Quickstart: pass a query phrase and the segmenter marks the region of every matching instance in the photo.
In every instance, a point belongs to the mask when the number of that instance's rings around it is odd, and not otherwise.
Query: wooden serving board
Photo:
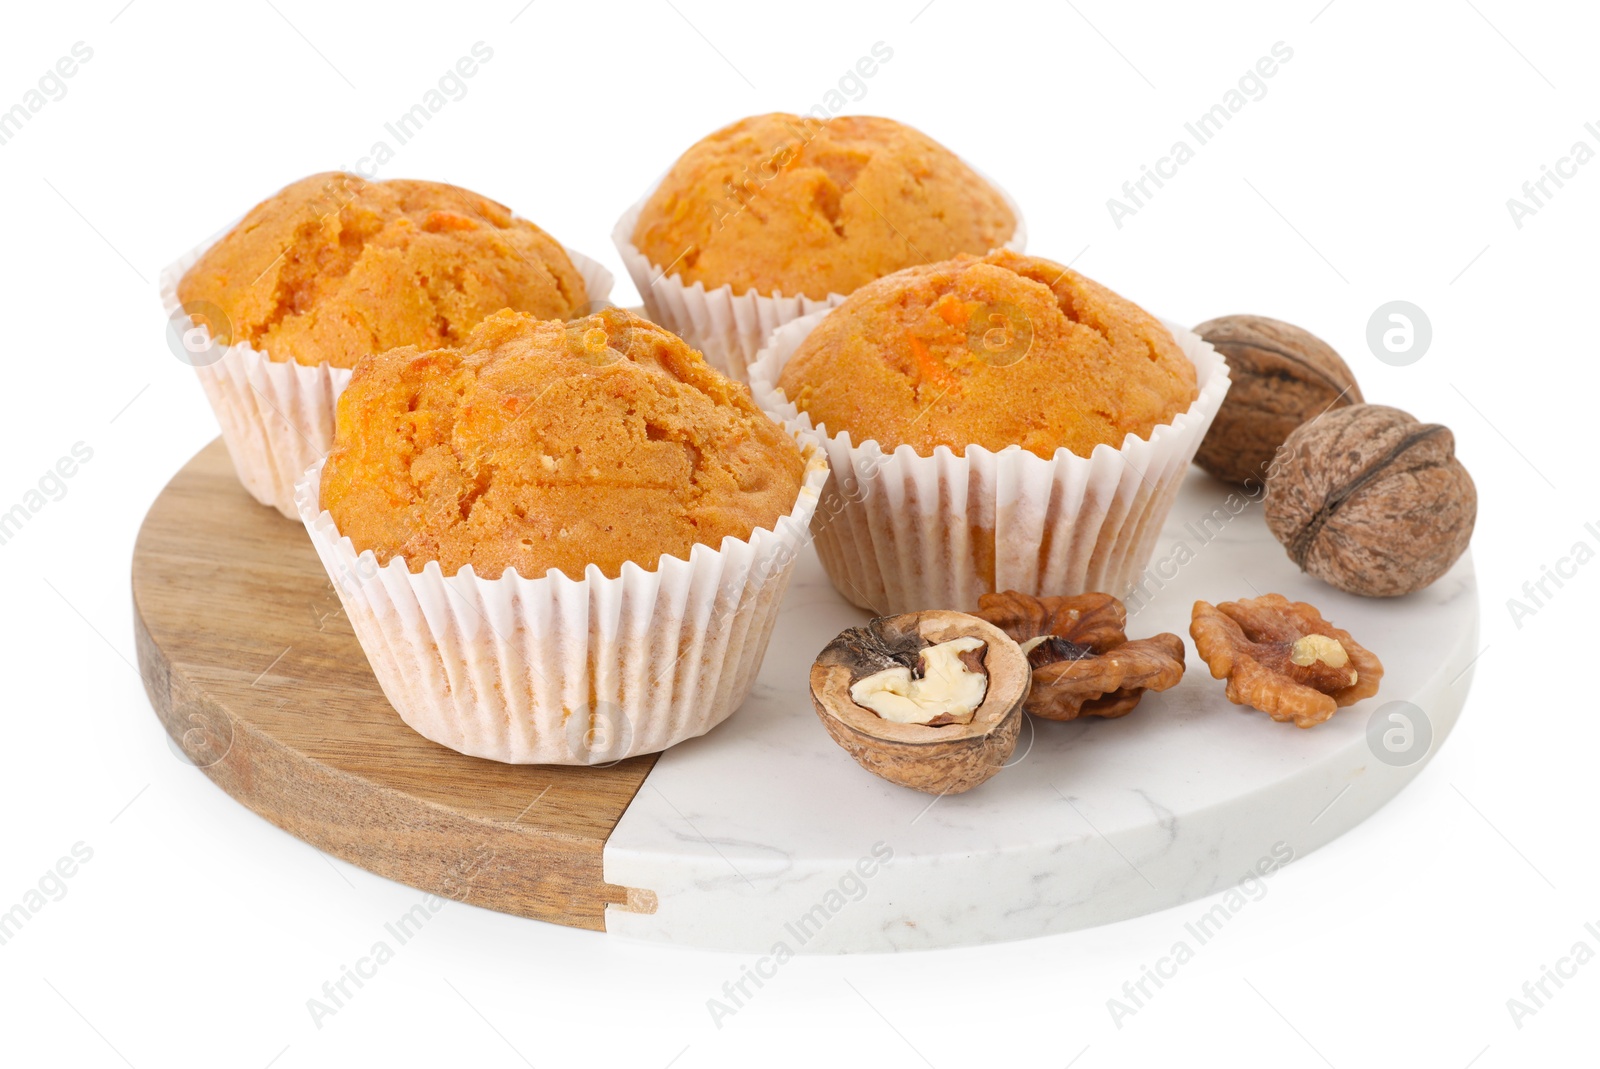
[[[425,740],[402,723],[381,691],[303,528],[250,498],[238,482],[220,438],[178,472],[152,506],[138,536],[131,568],[140,671],[155,711],[178,747],[224,791],[271,822],[328,853],[407,885],[496,910],[588,929],[605,930],[606,908],[649,914],[656,906],[652,893],[605,883],[601,849],[659,755],[637,757],[608,768],[506,765],[464,756]]]

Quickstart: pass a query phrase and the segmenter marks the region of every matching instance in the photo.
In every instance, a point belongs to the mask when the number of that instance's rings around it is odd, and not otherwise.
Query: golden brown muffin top
[[[626,560],[653,570],[662,554],[685,558],[697,542],[717,549],[725,536],[747,539],[756,527],[770,528],[796,504],[805,465],[794,439],[753,405],[747,387],[726,379],[677,336],[628,312],[611,309],[569,322],[541,321],[509,311],[490,316],[455,349],[393,349],[360,361],[337,406],[337,439],[321,477],[321,503],[359,552],[371,548],[382,563],[402,554],[413,573],[434,559],[449,576],[470,563],[479,577],[495,578],[511,567],[524,577],[541,577],[551,568],[580,579],[589,563],[615,578]]]
[[[848,116],[826,120],[776,113],[742,119],[700,140],[681,156],[644,206],[632,236],[633,244],[667,275],[680,274],[687,286],[699,282],[712,289],[730,283],[735,293],[802,295],[820,299],[831,293],[848,294],[869,281],[908,266],[968,253],[980,254],[1004,244],[1015,234],[1016,219],[1000,194],[947,149],[915,129],[884,117]]]
[[[363,355],[409,344],[429,348],[457,344],[482,318],[508,307],[543,318],[565,318],[579,313],[589,300],[584,281],[558,242],[499,203],[457,186],[416,180],[367,181],[346,173],[323,173],[301,179],[259,204],[187,272],[178,286],[179,302],[211,301],[228,317],[232,343],[245,342],[276,360],[349,368]]]
[[[1098,443],[1119,448],[1128,433],[1146,437],[1197,398],[1195,369],[1166,328],[1149,313],[1097,283],[1051,261],[999,249],[982,258],[966,256],[901,271],[863,287],[820,321],[786,364],[778,384],[788,398],[831,434],[849,431],[856,442],[873,438],[888,452],[906,443],[925,456],[942,444],[961,456],[971,444],[997,451],[1014,443],[1046,459],[1060,446],[1087,457]]]

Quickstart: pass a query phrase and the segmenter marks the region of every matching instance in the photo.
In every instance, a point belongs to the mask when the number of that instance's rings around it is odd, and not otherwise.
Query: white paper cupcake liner
[[[1144,438],[1129,434],[1119,449],[1100,444],[1087,459],[1061,448],[1048,460],[1014,445],[998,452],[971,445],[961,457],[944,445],[925,457],[906,444],[888,454],[872,439],[854,445],[848,432],[833,434],[798,410],[776,386],[783,367],[826,311],[779,327],[750,368],[754,400],[773,418],[824,448],[833,474],[812,524],[817,553],[837,590],[854,604],[882,615],[936,608],[973,609],[983,593],[1010,590],[1036,595],[1067,595],[1097,590],[1123,596],[1149,560],[1181,482],[1229,387],[1226,361],[1198,335],[1163,320],[1196,369],[1199,396],[1188,409]]]
[[[358,554],[320,503],[321,458],[304,473],[295,490],[299,512],[386,697],[407,725],[434,742],[468,755],[504,762],[598,765],[660,750],[713,729],[740,705],[753,685],[828,472],[821,450],[802,440],[808,466],[795,506],[770,529],[759,528],[747,539],[724,538],[719,549],[696,544],[687,559],[663,556],[653,572],[627,562],[618,578],[607,578],[594,565],[577,581],[555,570],[537,579],[511,573],[483,580],[468,567],[447,578],[435,561],[413,574],[401,557],[380,565],[371,549]]]
[[[731,284],[708,290],[702,281],[687,286],[678,272],[668,277],[661,265],[654,265],[631,241],[639,217],[660,179],[618,221],[611,236],[642,299],[648,318],[682,337],[728,375],[742,382],[749,382],[748,366],[776,328],[802,317],[838,306],[848,295],[831,294],[821,299],[750,292],[735,295]],[[1016,221],[1016,230],[1003,247],[1020,253],[1026,250],[1026,226],[1020,207],[1001,187],[973,168],[1005,200]]]
[[[181,308],[176,291],[183,276],[217,240],[233,229],[231,225],[168,266],[161,273],[160,294],[168,319],[169,338],[180,340],[173,349],[193,365],[216,416],[240,482],[259,503],[272,506],[289,519],[296,519],[295,484],[308,466],[332,449],[335,427],[335,402],[350,380],[351,369],[273,360],[244,343],[228,346],[213,345],[204,327],[193,326]],[[591,304],[608,299],[614,279],[605,267],[580,253],[565,250],[585,282]]]

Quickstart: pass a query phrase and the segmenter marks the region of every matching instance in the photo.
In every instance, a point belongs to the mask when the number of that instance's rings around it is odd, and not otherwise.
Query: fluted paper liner
[[[1198,335],[1163,320],[1197,371],[1198,398],[1187,409],[1143,439],[1130,433],[1119,448],[1099,444],[1086,459],[1062,447],[1048,460],[1014,445],[997,452],[970,445],[961,457],[944,445],[925,457],[906,444],[888,454],[871,438],[855,445],[848,432],[833,433],[798,410],[776,385],[785,364],[826,312],[821,311],[779,328],[751,366],[751,387],[758,405],[793,432],[824,448],[833,474],[812,524],[818,555],[837,590],[854,604],[883,615],[937,608],[974,609],[983,593],[1010,590],[1036,595],[1067,595],[1099,590],[1121,597],[1147,564],[1182,480],[1228,389],[1229,375],[1225,361]]]
[[[350,381],[351,369],[273,360],[244,343],[223,347],[213,360],[194,367],[214,412],[240,482],[259,503],[272,506],[289,519],[296,519],[295,483],[308,466],[332,449],[335,430],[335,402]],[[170,322],[181,311],[176,289],[183,276],[216,241],[234,229],[230,226],[162,270],[160,294]],[[591,302],[608,299],[614,279],[606,267],[571,249],[565,250],[583,279]]]
[[[655,752],[713,729],[743,702],[755,680],[799,553],[809,540],[808,525],[828,475],[822,451],[802,441],[808,467],[794,508],[770,529],[757,528],[748,539],[724,538],[719,549],[696,544],[687,559],[664,556],[651,572],[629,561],[618,578],[607,578],[592,564],[577,581],[555,570],[540,578],[523,578],[513,570],[495,579],[478,578],[470,566],[447,578],[433,560],[415,574],[400,557],[380,566],[371,549],[358,553],[320,503],[321,458],[306,471],[296,486],[297,509],[384,693],[404,722],[426,738],[462,753],[507,763],[608,764],[639,754]]]
[[[729,376],[748,383],[750,364],[775,329],[799,318],[838,306],[848,296],[831,293],[823,299],[751,292],[736,295],[731,284],[708,290],[702,281],[686,286],[679,272],[666,277],[664,267],[655,264],[631,242],[642,209],[659,184],[659,180],[617,221],[612,238],[642,299],[648,318],[674,332],[700,351]],[[1020,207],[1000,186],[978,173],[1007,203],[1016,221],[1016,229],[1003,247],[1019,252],[1026,250],[1026,227]]]

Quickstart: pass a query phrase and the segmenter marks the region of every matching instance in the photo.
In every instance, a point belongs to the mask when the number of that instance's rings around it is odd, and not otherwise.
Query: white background
[[[18,900],[80,840],[94,856],[0,954],[0,1063],[97,1066],[593,1065],[1095,1066],[1269,1062],[1283,1067],[1593,1065],[1600,964],[1590,963],[1519,1029],[1505,1003],[1581,939],[1599,952],[1600,874],[1594,851],[1596,563],[1516,626],[1506,602],[1600,525],[1593,454],[1600,161],[1586,166],[1518,229],[1505,203],[1600,121],[1592,7],[1481,0],[1302,0],[1221,5],[935,1],[770,5],[654,0],[625,8],[549,0],[354,7],[297,0],[99,2],[6,8],[0,43],[0,109],[14,103],[79,40],[94,56],[0,153],[9,331],[0,396],[0,509],[10,508],[80,440],[94,457],[0,554],[5,658],[0,910]],[[217,432],[193,373],[168,353],[154,282],[162,266],[289,180],[354,162],[478,40],[495,56],[380,175],[450,180],[494,196],[622,274],[608,235],[615,219],[688,143],[740,115],[811,108],[879,40],[894,53],[849,108],[915,124],[996,177],[1026,209],[1032,252],[1066,261],[1167,317],[1190,323],[1233,311],[1276,315],[1322,334],[1354,366],[1367,396],[1452,426],[1482,498],[1475,542],[1485,645],[1462,724],[1414,785],[1367,823],[1288,868],[1137,1015],[1115,1026],[1105,1003],[1169,948],[1208,901],[1074,935],[944,953],[796,960],[719,1030],[705,1004],[746,963],[736,956],[665,949],[450,905],[336,1016],[315,1027],[305,1004],[419,895],[322,855],[239,807],[171,752],[134,672],[127,567],[140,518],[166,480]],[[1294,55],[1251,103],[1136,215],[1115,227],[1105,204],[1280,40]],[[1433,321],[1432,348],[1406,368],[1379,363],[1364,340],[1372,310],[1395,298],[1417,303]]]

